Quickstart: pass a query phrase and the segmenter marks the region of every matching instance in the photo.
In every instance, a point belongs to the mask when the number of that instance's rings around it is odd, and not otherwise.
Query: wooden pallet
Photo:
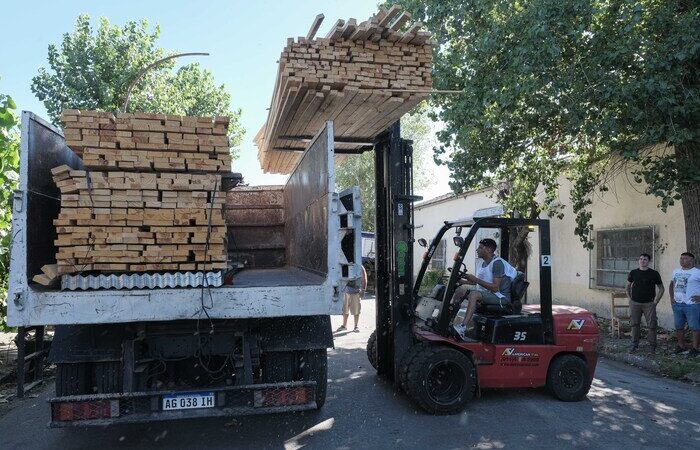
[[[425,98],[432,87],[432,51],[434,43],[427,32],[421,31],[423,25],[419,22],[402,31],[411,16],[394,6],[377,14],[358,25],[355,19],[337,21],[326,37],[313,39],[317,26],[318,16],[307,37],[290,38],[280,57],[278,74],[267,121],[255,137],[259,160],[264,171],[271,173],[287,173],[291,172],[310,137],[314,135],[326,120],[334,120],[335,136],[345,143],[336,143],[337,153],[354,152],[363,145],[362,141],[370,141],[390,124],[412,109]]]

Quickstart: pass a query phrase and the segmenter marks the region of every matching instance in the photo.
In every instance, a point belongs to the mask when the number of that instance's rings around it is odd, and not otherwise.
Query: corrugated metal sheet
[[[135,289],[173,288],[188,287],[201,287],[205,281],[205,272],[178,272],[176,273],[150,274],[134,273],[130,274],[92,275],[63,275],[61,281],[61,290],[125,289]],[[221,271],[206,272],[206,285],[212,287],[220,287],[223,283],[223,276]]]

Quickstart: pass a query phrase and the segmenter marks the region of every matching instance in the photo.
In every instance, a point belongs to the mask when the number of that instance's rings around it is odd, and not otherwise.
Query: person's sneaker
[[[357,327],[356,326],[353,330],[353,332],[358,333],[360,332],[359,328]]]
[[[341,325],[336,331],[337,332],[346,331],[347,329],[346,327]]]
[[[689,351],[687,355],[688,358],[692,358],[697,357],[700,353],[700,351],[694,348],[690,350]]]
[[[639,348],[638,345],[633,344],[630,348],[629,353],[634,353],[638,352]]]
[[[685,352],[686,350],[685,348],[678,346],[676,346],[673,352],[675,354],[680,354]]]

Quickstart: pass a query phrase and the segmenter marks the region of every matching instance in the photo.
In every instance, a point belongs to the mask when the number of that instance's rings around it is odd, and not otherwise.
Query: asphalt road
[[[47,399],[53,387],[48,385],[37,398],[26,400],[0,419],[0,449],[156,448],[171,449],[255,449],[259,448],[310,449],[420,448],[443,449],[473,448],[484,449],[519,448],[557,449],[569,447],[619,449],[655,448],[664,449],[700,448],[700,388],[649,374],[622,364],[604,360],[599,364],[592,389],[587,400],[576,403],[561,403],[540,390],[486,391],[459,415],[432,417],[419,411],[402,395],[378,378],[365,358],[365,343],[373,328],[374,300],[362,301],[361,333],[336,333],[336,349],[329,353],[329,385],[327,403],[320,412],[225,419],[212,419],[100,428],[49,429]],[[334,328],[340,324],[340,316],[333,319]]]

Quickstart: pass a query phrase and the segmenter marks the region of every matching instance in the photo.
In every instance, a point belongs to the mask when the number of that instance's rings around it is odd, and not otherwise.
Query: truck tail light
[[[312,389],[308,387],[299,387],[295,388],[286,388],[268,389],[255,391],[254,400],[255,407],[272,407],[298,405],[303,405],[311,402],[313,398],[312,393]]]
[[[119,416],[119,400],[96,400],[94,401],[60,402],[52,403],[52,419],[55,421],[64,422],[110,418]]]

